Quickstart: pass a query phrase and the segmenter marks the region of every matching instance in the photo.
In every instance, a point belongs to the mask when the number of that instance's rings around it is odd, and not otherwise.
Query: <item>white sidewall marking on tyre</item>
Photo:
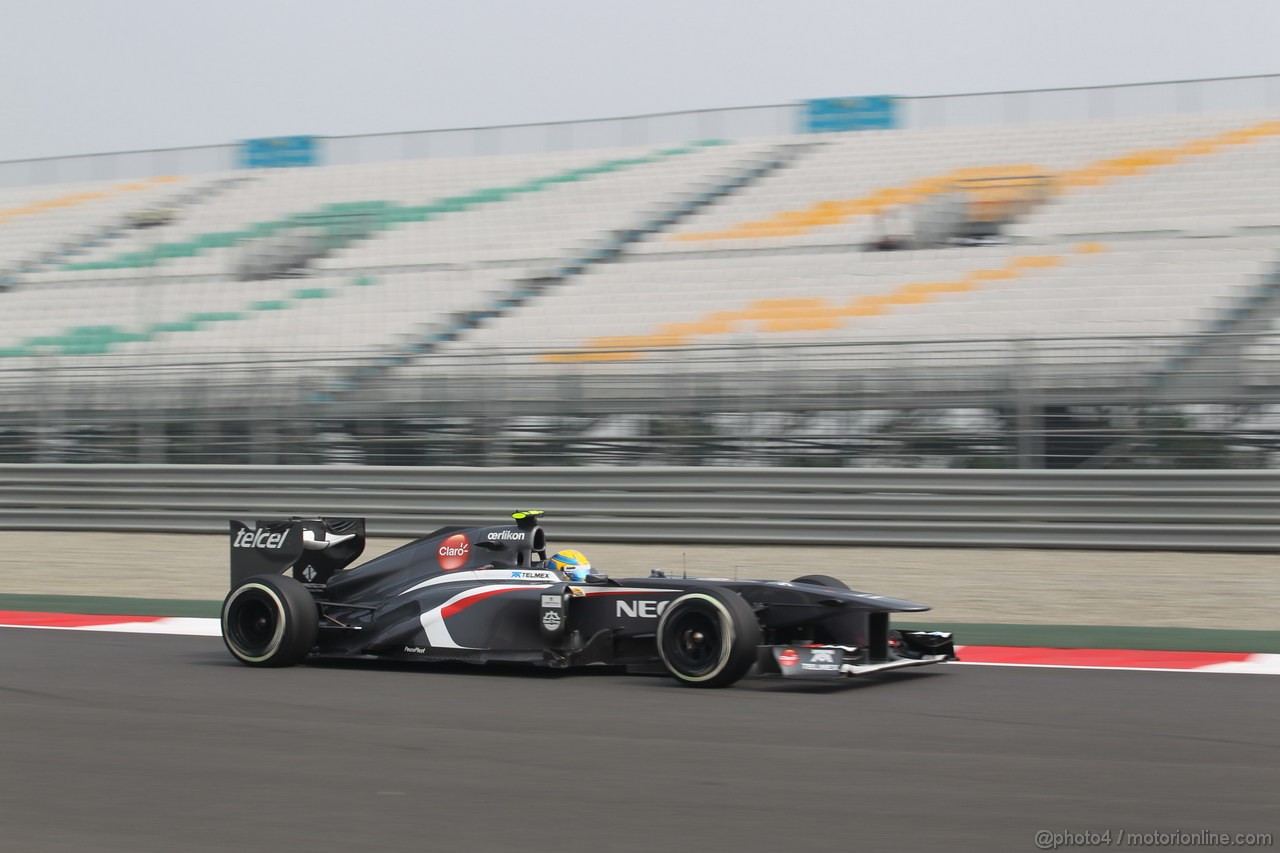
[[[720,615],[722,623],[722,630],[725,640],[723,644],[719,661],[711,671],[701,676],[689,676],[675,672],[667,659],[662,642],[657,643],[660,656],[670,673],[675,677],[688,682],[700,682],[709,680],[719,675],[727,664],[736,638],[732,616],[722,602],[711,596],[701,593],[689,593],[676,599],[666,610],[660,619],[657,633],[659,638],[663,637],[667,620],[671,613],[676,610],[678,605],[688,600],[699,599],[710,603]]]
[[[287,615],[282,601],[275,591],[263,584],[257,583],[247,583],[237,589],[227,601],[223,613],[224,622],[231,608],[242,593],[251,589],[257,589],[267,594],[275,604],[279,614],[275,631],[265,654],[256,657],[244,654],[236,648],[234,643],[227,643],[236,656],[246,661],[255,663],[266,660],[279,649],[283,638]],[[223,635],[229,637],[230,632],[224,628]]]

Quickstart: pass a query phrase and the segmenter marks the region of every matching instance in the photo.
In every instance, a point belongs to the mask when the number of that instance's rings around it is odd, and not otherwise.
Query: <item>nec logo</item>
[[[616,601],[616,617],[645,618],[657,618],[663,613],[670,603],[669,601],[644,600],[628,601],[620,599]]]
[[[454,570],[466,564],[470,551],[470,542],[464,534],[459,533],[444,539],[438,549],[438,561],[441,568],[445,570]]]
[[[283,547],[285,538],[289,531],[272,532],[266,528],[251,530],[246,528],[240,530],[233,540],[232,547],[255,549],[259,548],[275,550]]]

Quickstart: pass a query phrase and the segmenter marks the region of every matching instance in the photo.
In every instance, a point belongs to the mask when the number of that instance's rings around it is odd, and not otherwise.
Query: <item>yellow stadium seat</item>
[[[610,336],[590,339],[589,345],[594,348],[601,349],[623,349],[679,346],[685,344],[687,339],[679,335],[670,335],[653,334],[645,335]]]
[[[827,306],[827,300],[823,298],[816,298],[799,297],[795,298],[761,299],[750,303],[749,307],[753,309],[772,310],[789,310],[820,309]]]
[[[977,282],[988,281],[1005,280],[1014,278],[1018,275],[1017,271],[1006,267],[997,269],[983,269],[970,272],[964,275],[962,279]]]
[[[1140,149],[1056,173],[1038,164],[991,165],[956,168],[943,175],[921,177],[903,186],[882,187],[855,199],[826,199],[796,210],[779,210],[767,219],[741,223],[723,231],[675,234],[671,239],[689,241],[747,238],[772,238],[796,236],[816,228],[838,224],[851,217],[879,214],[888,208],[915,202],[934,194],[953,190],[957,182],[1010,181],[1001,187],[970,187],[967,192],[976,193],[979,215],[988,219],[1000,218],[1022,206],[1035,203],[1052,194],[1103,185],[1115,179],[1140,174],[1148,170],[1177,163],[1186,157],[1211,154],[1228,145],[1243,144],[1264,136],[1280,134],[1280,121],[1272,120],[1166,148]]]
[[[833,305],[825,297],[794,297],[755,299],[742,309],[712,311],[695,320],[662,324],[654,334],[600,337],[587,341],[586,350],[545,354],[539,357],[548,361],[601,361],[638,359],[653,348],[683,346],[694,336],[710,336],[733,333],[743,321],[754,322],[757,330],[765,333],[830,331],[837,329],[848,319],[878,316],[898,307],[932,303],[942,295],[965,293],[979,289],[986,282],[1017,279],[1027,269],[1050,268],[1063,264],[1066,258],[1060,255],[1026,255],[1009,258],[1002,267],[974,270],[953,281],[905,282],[888,292],[855,297],[844,305]],[[1107,245],[1097,242],[1086,242],[1075,246],[1072,254],[1094,254],[1107,251]]]
[[[886,304],[895,305],[918,304],[924,304],[934,300],[936,294],[930,293],[913,292],[913,293],[898,291],[891,294],[886,297]]]
[[[658,327],[657,335],[684,337],[695,335],[708,335],[729,334],[736,330],[739,321],[735,318],[734,320],[722,319],[711,319],[674,323],[668,323]]]
[[[878,308],[883,309],[892,304],[889,294],[881,294],[879,295],[869,295],[858,297],[850,302],[849,307],[872,308]]]
[[[1053,255],[1029,255],[1010,259],[1006,264],[1006,268],[1015,270],[1019,269],[1040,268],[1054,267],[1060,265],[1062,261],[1061,256]]]
[[[775,318],[761,321],[759,328],[764,332],[824,331],[839,328],[840,324],[839,320],[829,314]]]
[[[885,313],[885,303],[878,301],[869,301],[869,297],[852,301],[849,305],[833,309],[833,313],[841,317],[864,317],[877,316]]]

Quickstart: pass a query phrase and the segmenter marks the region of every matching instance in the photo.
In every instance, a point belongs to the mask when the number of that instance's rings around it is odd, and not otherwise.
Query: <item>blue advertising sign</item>
[[[240,151],[242,168],[268,168],[312,166],[316,164],[318,159],[318,147],[316,138],[308,136],[290,136],[247,140],[241,142]]]
[[[814,133],[896,128],[897,122],[897,99],[891,96],[867,96],[863,97],[816,99],[806,101],[804,132]]]

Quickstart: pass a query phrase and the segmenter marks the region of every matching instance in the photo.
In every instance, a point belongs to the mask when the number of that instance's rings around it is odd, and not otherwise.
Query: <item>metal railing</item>
[[[519,507],[535,506],[548,511],[547,525],[557,538],[587,541],[803,545],[940,546],[1280,551],[1280,471],[1099,471],[1069,472],[640,468],[377,468],[361,467],[0,465],[0,529],[226,533],[228,520],[320,515],[355,515],[368,518],[372,536],[416,536],[444,524],[491,524]]]
[[[192,352],[163,359],[129,356],[48,356],[0,361],[0,462],[100,462],[424,465],[632,465],[995,468],[1101,466],[1126,468],[1273,468],[1280,460],[1280,414],[1273,404],[1280,389],[1280,334],[1256,334],[774,345],[754,342],[654,351],[641,359],[620,362],[547,363],[534,351],[497,350],[422,357],[332,394],[332,377],[355,375],[377,355],[334,352],[325,357]],[[1214,353],[1183,365],[1176,360],[1208,340]],[[1177,363],[1177,384],[1162,382]]]
[[[735,140],[782,136],[802,132],[803,103],[683,111],[572,121],[322,137],[322,160],[327,166],[411,159],[526,154],[559,151],[661,145],[713,138]],[[1101,86],[900,97],[900,126],[906,129],[1080,121],[1167,114],[1280,109],[1280,74]],[[224,144],[0,161],[0,187],[221,172],[238,168],[238,145]]]

